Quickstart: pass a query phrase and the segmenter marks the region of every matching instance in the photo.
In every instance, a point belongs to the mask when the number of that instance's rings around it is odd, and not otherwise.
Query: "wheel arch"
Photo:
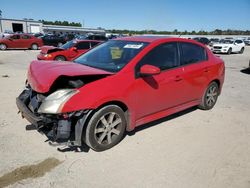
[[[100,109],[106,106],[111,105],[115,105],[119,107],[124,111],[126,120],[127,121],[127,125],[125,130],[129,130],[130,122],[130,116],[129,109],[126,104],[120,101],[116,100],[112,101],[106,102],[100,105],[95,109],[89,110],[89,111],[84,118],[85,119],[79,119],[76,125],[77,128],[75,129],[76,143],[80,145],[86,144],[85,143],[81,141],[85,140],[86,126],[94,114]]]
[[[56,58],[61,56],[61,57],[65,58],[66,62],[67,60],[67,59],[65,55],[64,55],[58,54],[60,55],[56,55],[54,58],[55,61],[56,59]]]
[[[127,123],[126,130],[130,130],[129,129],[131,123],[130,120],[130,112],[128,106],[123,102],[117,100],[113,100],[113,101],[106,102],[100,105],[96,110],[98,110],[106,106],[111,105],[115,105],[121,108],[124,112]]]
[[[6,43],[2,42],[0,42],[0,46],[2,44],[6,46],[6,50],[8,47],[8,45]]]
[[[213,79],[210,83],[209,81],[208,87],[212,82],[215,82],[218,86],[220,89],[219,90],[221,93],[221,84],[220,80],[216,78],[217,79]],[[220,93],[219,92],[219,94],[220,94]]]

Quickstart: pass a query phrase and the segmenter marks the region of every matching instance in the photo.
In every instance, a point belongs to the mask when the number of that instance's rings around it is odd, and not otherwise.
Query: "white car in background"
[[[229,54],[233,53],[237,52],[235,53],[241,53],[241,55],[244,51],[245,47],[245,42],[244,44],[243,40],[238,39],[234,40],[222,39],[219,43],[212,45],[214,46],[210,49],[215,53],[225,53]]]
[[[250,45],[250,37],[249,37],[245,39],[244,42],[246,45]]]

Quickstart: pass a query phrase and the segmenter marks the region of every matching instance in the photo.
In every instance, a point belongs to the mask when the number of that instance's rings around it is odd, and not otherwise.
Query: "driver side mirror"
[[[72,47],[71,46],[70,51],[77,51],[77,48],[76,47]]]
[[[150,76],[160,74],[161,71],[160,68],[157,67],[152,65],[144,64],[146,65],[143,65],[140,69],[139,74],[142,76]]]

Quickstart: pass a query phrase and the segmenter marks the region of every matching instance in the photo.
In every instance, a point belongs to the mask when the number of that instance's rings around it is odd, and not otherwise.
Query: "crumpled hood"
[[[58,77],[63,76],[67,76],[71,77],[76,76],[100,75],[110,75],[115,73],[113,73],[102,70],[90,67],[75,63],[71,62],[65,62],[67,61],[62,62],[54,61],[38,61],[34,60],[30,65],[28,72],[28,82],[34,91],[41,93],[45,93],[49,91],[51,86]]]
[[[43,46],[39,49],[41,49],[41,53],[44,54],[46,54],[57,51],[63,51],[64,49],[52,46]]]

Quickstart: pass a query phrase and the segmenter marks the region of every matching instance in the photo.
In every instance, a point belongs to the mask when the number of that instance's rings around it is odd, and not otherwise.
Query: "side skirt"
[[[181,111],[189,108],[200,104],[200,100],[197,100],[193,101],[177,106],[152,114],[151,114],[140,119],[136,121],[136,125],[135,127],[145,124],[150,122],[167,116]]]

